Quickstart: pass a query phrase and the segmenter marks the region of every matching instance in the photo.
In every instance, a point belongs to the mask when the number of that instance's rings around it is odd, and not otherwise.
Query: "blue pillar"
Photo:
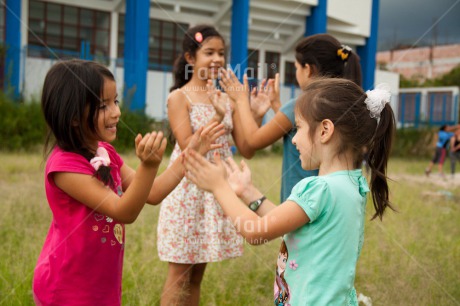
[[[446,122],[446,109],[447,103],[446,94],[444,94],[446,93],[442,94],[442,124],[448,124],[448,122]]]
[[[20,21],[21,17],[21,0],[7,0],[5,5],[6,23],[5,42],[6,52],[4,72],[5,79],[4,88],[5,92],[11,93],[11,98],[15,99],[19,99],[20,75],[20,65],[21,43],[21,25]]]
[[[433,117],[434,117],[434,107],[435,99],[434,101],[434,96],[432,93],[430,100],[431,101],[430,106],[430,113],[429,122],[431,126],[435,121]]]
[[[400,101],[401,109],[400,119],[402,128],[404,128],[405,120],[405,102],[406,94],[404,93],[399,97],[401,97]]]
[[[454,124],[458,124],[458,105],[459,101],[458,97],[459,98],[458,94],[452,97],[454,97]]]
[[[146,94],[147,73],[148,65],[148,54],[150,7],[150,0],[126,0],[125,30],[124,61],[124,100],[128,105],[130,110],[145,110]]]
[[[231,58],[230,63],[233,70],[235,70],[237,76],[241,81],[247,67],[248,54],[247,53],[248,29],[249,7],[249,0],[233,0],[232,10],[231,39]]]
[[[415,97],[415,119],[414,117],[415,123],[415,128],[417,128],[419,127],[420,117],[421,99],[421,93],[417,93]]]
[[[372,0],[371,20],[371,24],[370,35],[366,40],[366,45],[357,48],[357,52],[360,57],[361,61],[363,82],[362,86],[364,90],[372,89],[374,87],[375,75],[376,59],[378,32],[379,3],[379,0]]]
[[[311,8],[311,14],[307,18],[306,23],[306,27],[305,36],[308,36],[316,34],[325,33],[327,32],[327,0],[318,0],[317,6]]]

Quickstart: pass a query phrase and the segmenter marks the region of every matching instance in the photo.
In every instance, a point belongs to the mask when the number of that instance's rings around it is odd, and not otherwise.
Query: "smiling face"
[[[196,51],[195,58],[191,61],[194,65],[194,75],[196,75],[201,79],[216,79],[218,76],[219,69],[223,67],[225,63],[225,47],[224,43],[220,37],[210,37],[203,42],[201,47]]]
[[[302,116],[296,112],[295,119],[297,131],[295,135],[292,140],[292,142],[296,147],[300,154],[301,165],[304,170],[314,170],[319,168],[320,162],[320,157],[316,148],[316,144],[320,143],[320,139],[317,136],[316,130],[311,136],[310,126],[306,120]]]
[[[97,134],[92,133],[88,133],[87,139],[90,141],[91,148],[97,148],[97,141],[111,142],[116,139],[117,126],[121,114],[119,104],[115,81],[104,78],[104,88],[97,116],[95,119],[95,123]]]

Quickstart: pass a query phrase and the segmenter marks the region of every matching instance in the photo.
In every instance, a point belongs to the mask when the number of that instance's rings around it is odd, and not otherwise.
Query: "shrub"
[[[428,128],[416,129],[410,128],[406,128],[397,130],[393,147],[392,151],[392,155],[400,157],[408,157],[425,158],[429,157],[433,154],[434,146],[433,142],[436,136],[438,129]]]
[[[142,111],[137,111],[133,112],[123,108],[121,112],[121,117],[117,129],[117,138],[113,144],[118,152],[124,152],[134,150],[135,146],[134,140],[137,134],[145,135],[147,132],[156,131],[163,131],[168,138],[170,131],[167,122],[156,121],[148,116]],[[171,153],[173,146],[169,138],[168,139],[168,144],[166,152]]]
[[[9,100],[0,91],[0,135],[2,135],[0,142],[0,149],[4,151],[26,151],[35,150],[44,144],[47,127],[41,109],[41,105],[37,101],[27,102],[28,103],[20,102],[16,103]],[[157,122],[141,112],[132,112],[126,109],[122,109],[122,114],[117,133],[117,139],[114,144],[118,151],[122,152],[134,149],[134,139],[138,133],[144,134],[153,130],[162,130],[165,125],[161,122]],[[171,152],[171,144],[167,147]],[[168,131],[164,134],[168,135]]]
[[[9,100],[2,94],[0,96],[0,112],[1,116],[0,125],[0,133],[2,137],[0,141],[0,149],[8,151],[17,151],[24,150],[28,151],[43,143],[45,138],[46,128],[45,122],[42,114],[40,104],[35,101],[28,103],[20,102],[14,103]]]

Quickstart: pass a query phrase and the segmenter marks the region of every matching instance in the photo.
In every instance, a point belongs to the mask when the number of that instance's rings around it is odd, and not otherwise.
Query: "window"
[[[280,60],[280,53],[267,51],[265,55],[265,61],[267,69],[267,78],[274,78],[275,74],[279,72]]]
[[[188,24],[182,23],[176,23],[162,20],[150,19],[149,42],[149,56],[148,60],[150,69],[165,71],[172,71],[173,63],[182,51],[182,40],[184,35],[188,28]],[[125,29],[125,15],[120,14],[119,18],[118,53],[118,58],[124,58]]]
[[[28,35],[29,49],[29,55],[43,57],[54,57],[54,51],[60,57],[74,57],[79,56],[82,48],[82,42],[89,44],[89,56],[103,57],[107,58],[109,56],[110,38],[110,13],[77,7],[32,0],[29,3],[29,24],[30,30]],[[51,53],[48,48],[55,49]]]
[[[285,64],[285,76],[284,74],[285,85],[294,85],[298,87],[299,85],[296,78],[296,70],[295,63],[293,62],[286,61]]]
[[[248,78],[257,80],[258,78],[258,72],[259,54],[259,50],[249,49],[248,50],[248,56],[247,65],[248,71],[247,69]]]
[[[453,100],[451,92],[442,92],[438,91],[436,92],[429,92],[427,96],[428,104],[429,121],[433,123],[444,124],[449,124],[455,118],[453,108]]]
[[[400,93],[399,99],[398,112],[398,120],[399,122],[410,123],[414,123],[417,119],[416,109],[417,99],[420,99],[420,93]]]

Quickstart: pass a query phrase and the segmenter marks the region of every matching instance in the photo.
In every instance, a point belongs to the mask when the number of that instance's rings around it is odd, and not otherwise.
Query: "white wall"
[[[56,61],[45,59],[37,58],[25,57],[25,62],[23,90],[23,95],[26,100],[39,100],[41,95],[44,80],[46,75],[48,71],[51,67]]]
[[[170,72],[148,71],[147,83],[146,106],[146,113],[151,117],[159,120],[167,118],[166,109],[166,104],[167,96],[169,93],[169,88],[172,84],[172,75]],[[26,63],[23,93],[26,100],[39,100],[41,95],[44,80],[48,71],[56,61],[54,60],[35,58],[26,57]],[[116,66],[108,67],[114,75],[117,83],[117,88],[119,96],[123,96],[124,80],[124,69]]]
[[[327,15],[335,20],[328,20],[328,29],[330,28],[329,23],[333,22],[335,32],[336,31],[368,37],[370,34],[371,12],[372,8],[372,1],[368,0],[349,0],[345,1],[341,0],[328,0]]]
[[[399,89],[400,75],[397,73],[395,73],[387,71],[380,70],[376,70],[375,73],[375,85],[382,83],[385,83],[389,85],[391,89],[391,100],[390,104],[392,107],[395,117],[396,118],[398,118],[398,107],[399,93]]]

